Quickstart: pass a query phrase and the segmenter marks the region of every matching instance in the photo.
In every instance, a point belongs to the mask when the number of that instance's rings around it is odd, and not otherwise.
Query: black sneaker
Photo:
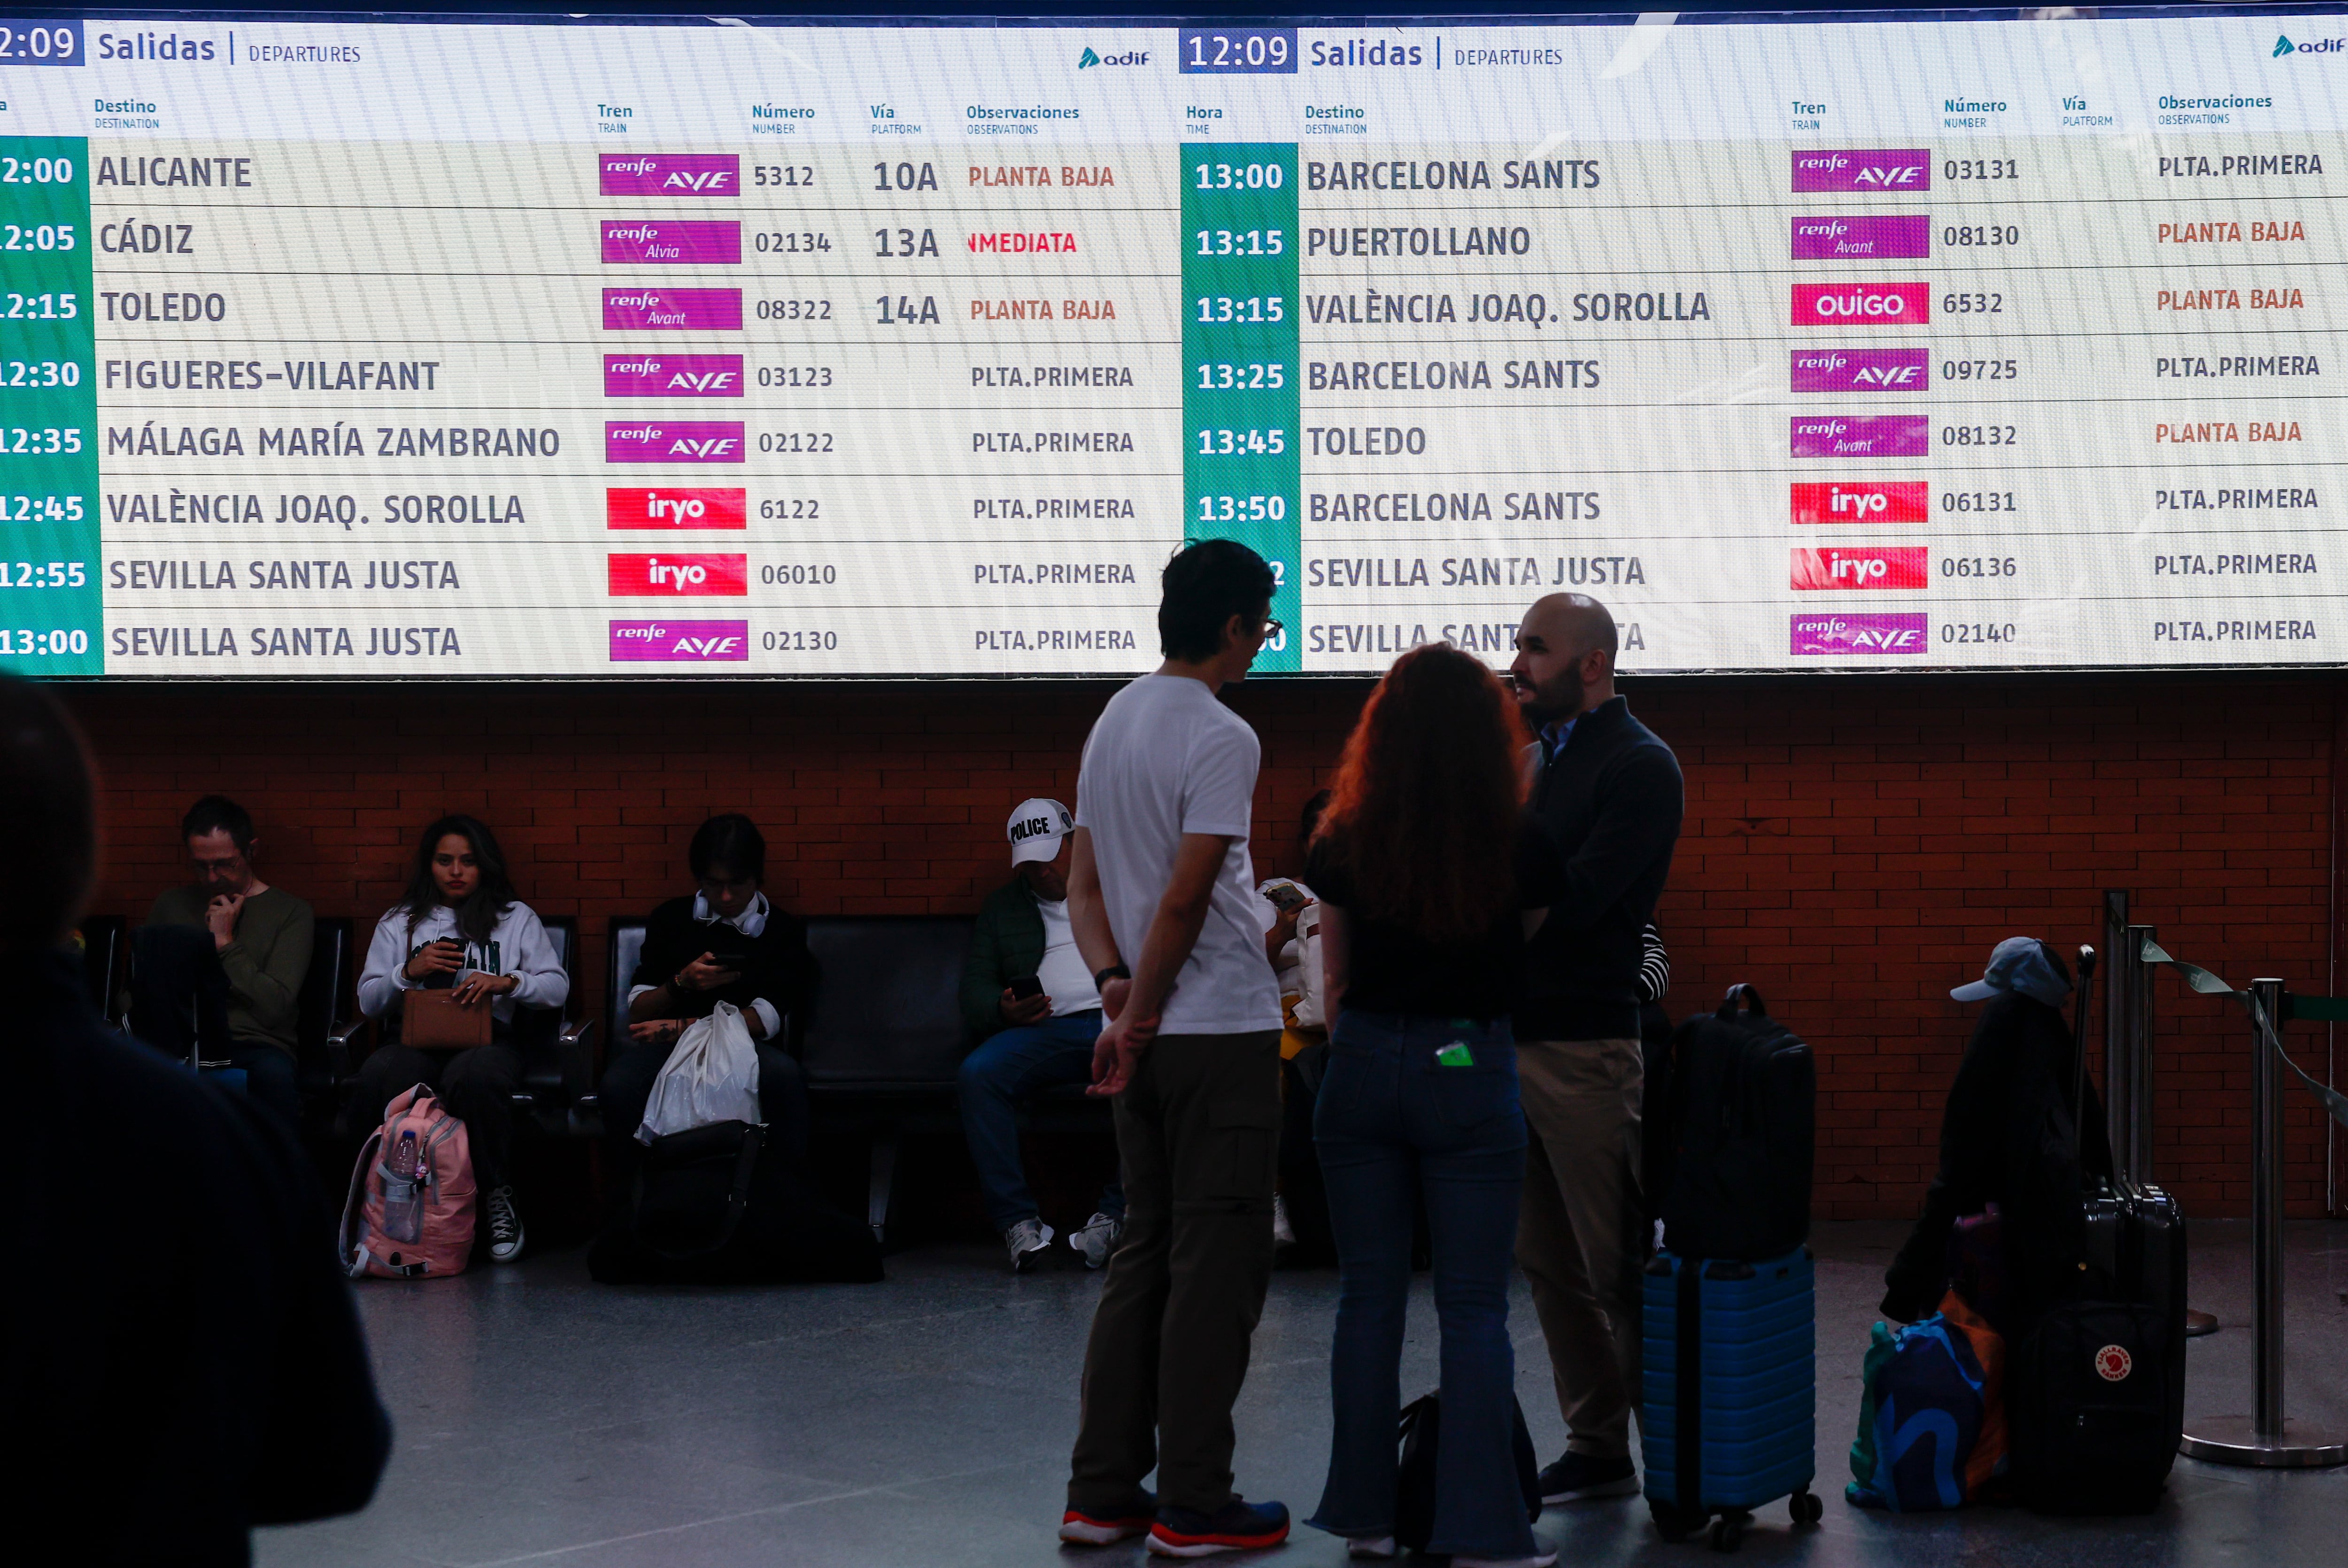
[[[1059,1532],[1060,1541],[1072,1544],[1106,1545],[1149,1532],[1155,1522],[1158,1502],[1154,1493],[1138,1488],[1130,1501],[1109,1510],[1080,1510],[1073,1506],[1066,1508]]]
[[[1539,1482],[1544,1504],[1555,1504],[1637,1494],[1641,1486],[1632,1462],[1627,1456],[1611,1459],[1569,1451],[1561,1459],[1540,1472]]]
[[[1193,1559],[1230,1552],[1260,1550],[1281,1545],[1290,1533],[1290,1511],[1279,1501],[1251,1505],[1234,1493],[1221,1509],[1211,1514],[1173,1507],[1160,1507],[1146,1544],[1149,1554]]]
[[[485,1209],[490,1241],[490,1255],[493,1262],[502,1264],[517,1261],[524,1248],[526,1233],[513,1200],[512,1188],[508,1185],[491,1189],[486,1196]]]

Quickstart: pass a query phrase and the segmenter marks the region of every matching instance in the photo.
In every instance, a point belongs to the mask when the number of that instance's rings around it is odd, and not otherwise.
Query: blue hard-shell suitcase
[[[1823,1503],[1808,1491],[1815,1475],[1815,1267],[1806,1247],[1757,1263],[1684,1260],[1665,1251],[1650,1263],[1644,1277],[1642,1431],[1645,1491],[1656,1526],[1667,1540],[1682,1541],[1710,1524],[1713,1546],[1733,1551],[1756,1508],[1783,1496],[1797,1524],[1818,1522]]]

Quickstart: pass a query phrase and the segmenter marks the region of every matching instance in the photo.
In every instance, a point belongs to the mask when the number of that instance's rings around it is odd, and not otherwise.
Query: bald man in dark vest
[[[1567,865],[1567,883],[1528,950],[1526,995],[1514,1017],[1529,1146],[1517,1255],[1529,1278],[1569,1437],[1567,1453],[1540,1474],[1544,1501],[1555,1503],[1634,1493],[1639,1486],[1629,1452],[1629,1419],[1640,1391],[1641,1274],[1649,1249],[1640,1184],[1643,1070],[1640,1028],[1642,938],[1670,869],[1684,808],[1682,772],[1670,748],[1635,718],[1613,686],[1619,638],[1612,614],[1594,599],[1569,593],[1537,601],[1521,622],[1511,672],[1520,709],[1535,733],[1529,810],[1550,831]]]

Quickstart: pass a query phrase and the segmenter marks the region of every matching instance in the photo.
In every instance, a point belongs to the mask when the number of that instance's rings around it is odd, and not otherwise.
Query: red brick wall
[[[2240,982],[2272,973],[2310,992],[2329,990],[2335,696],[2324,680],[2240,677],[2219,680],[1845,681],[1829,684],[1641,683],[1633,706],[1677,749],[1688,779],[1688,820],[1661,916],[1674,958],[1676,1014],[1713,1001],[1731,979],[1751,979],[1821,1054],[1819,1213],[1835,1218],[1910,1213],[1933,1161],[1939,1104],[1971,1023],[1944,990],[1974,974],[1995,939],[2020,932],[2100,944],[2100,890],[2125,887],[2168,948]],[[263,826],[264,871],[321,908],[370,920],[396,895],[415,831],[440,810],[471,810],[496,826],[535,907],[580,916],[596,975],[605,919],[679,892],[689,830],[712,810],[747,810],[768,831],[771,892],[802,913],[965,912],[1006,872],[1002,825],[1011,805],[1032,792],[1072,799],[1077,748],[1107,686],[1032,683],[732,687],[111,687],[72,693],[104,768],[109,859],[98,908],[133,914],[183,869],[173,827],[194,795],[221,789],[247,802]],[[2240,1014],[2161,978],[2158,1171],[2199,1215],[2245,1213],[2249,1059]],[[1326,770],[1366,686],[1350,683],[1251,684],[1235,698],[1266,742],[1256,851],[1262,869],[1293,869],[1292,822]],[[2291,1106],[2291,1191],[2294,1212],[2318,1212],[2324,1200],[2323,1123],[2303,1094]],[[2322,1073],[2324,1030],[2300,1025],[2301,1060]]]

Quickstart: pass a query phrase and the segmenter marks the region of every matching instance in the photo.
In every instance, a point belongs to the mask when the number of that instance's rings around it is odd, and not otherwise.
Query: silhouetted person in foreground
[[[0,1150],[0,1249],[8,1282],[0,1294],[0,1400],[12,1457],[0,1467],[0,1508],[13,1560],[27,1563],[245,1564],[251,1527],[355,1511],[371,1499],[391,1441],[347,1289],[334,1263],[332,1217],[305,1161],[273,1115],[106,1029],[63,943],[90,892],[98,856],[90,767],[78,735],[52,697],[27,684],[0,677],[0,811],[17,844],[7,896],[0,904],[0,980],[11,1014],[0,1047],[17,1109]]]

